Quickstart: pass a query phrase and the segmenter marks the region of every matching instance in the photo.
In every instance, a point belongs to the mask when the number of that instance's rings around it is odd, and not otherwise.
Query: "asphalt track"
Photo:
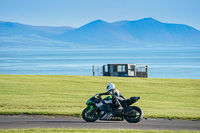
[[[178,120],[157,119],[151,119],[149,118],[145,120],[145,119],[138,123],[129,123],[125,121],[101,121],[97,120],[96,122],[85,122],[82,118],[72,117],[68,117],[58,116],[54,117],[46,116],[34,116],[10,115],[12,116],[6,115],[0,115],[0,129],[24,128],[78,128],[99,129],[135,129],[150,130],[148,129],[157,130],[200,130],[200,121],[196,121]]]

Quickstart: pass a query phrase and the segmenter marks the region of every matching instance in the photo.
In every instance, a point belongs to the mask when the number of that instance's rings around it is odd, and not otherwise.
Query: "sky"
[[[200,30],[200,0],[0,0],[0,21],[16,22],[24,24],[39,26],[68,26],[76,28],[80,27],[90,22],[100,19],[111,23],[114,22],[124,20],[129,20],[131,21],[151,17],[161,22],[168,23],[185,24],[193,27]]]

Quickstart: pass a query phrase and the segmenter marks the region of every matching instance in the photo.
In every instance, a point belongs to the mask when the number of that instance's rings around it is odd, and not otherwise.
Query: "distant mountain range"
[[[124,47],[128,48],[141,47],[191,47],[200,46],[200,31],[192,27],[186,25],[180,24],[175,24],[163,23],[156,20],[152,18],[145,18],[140,20],[134,21],[122,21],[111,23],[106,22],[101,20],[97,20],[87,24],[79,28],[67,27],[58,27],[38,26],[34,26],[21,24],[17,23],[5,22],[0,21],[0,47],[60,47],[73,48],[80,47],[78,48],[96,47],[100,47],[107,48],[114,47],[119,48]]]

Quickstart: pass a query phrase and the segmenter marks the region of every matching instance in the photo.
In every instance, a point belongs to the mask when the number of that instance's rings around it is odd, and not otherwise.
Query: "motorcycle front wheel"
[[[133,110],[129,113],[128,114],[124,114],[124,116],[125,120],[131,123],[136,123],[142,120],[143,118],[143,112],[139,107],[135,106],[133,106],[129,107]]]
[[[96,109],[93,108],[91,111],[90,107],[88,107],[84,109],[82,113],[82,117],[85,121],[89,122],[93,122],[97,120],[99,118],[100,112]]]

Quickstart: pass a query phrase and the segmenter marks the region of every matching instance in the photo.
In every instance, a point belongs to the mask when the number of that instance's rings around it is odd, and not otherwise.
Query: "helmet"
[[[115,89],[115,84],[111,83],[110,82],[107,86],[106,90],[107,92],[111,90],[111,89]]]

